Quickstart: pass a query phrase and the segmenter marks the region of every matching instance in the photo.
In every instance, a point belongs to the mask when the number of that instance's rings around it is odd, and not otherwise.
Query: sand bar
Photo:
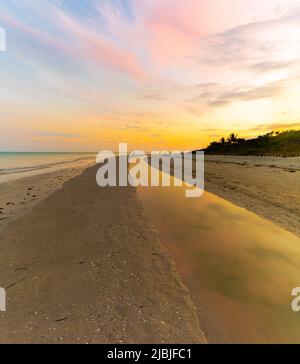
[[[198,323],[197,313],[189,293],[183,285],[167,252],[161,243],[157,234],[146,218],[133,188],[99,188],[95,182],[95,166],[86,170],[83,174],[72,179],[65,183],[62,189],[57,190],[20,218],[8,224],[1,233],[0,256],[0,285],[7,290],[7,312],[0,314],[0,343],[76,343],[202,343],[206,341]]]

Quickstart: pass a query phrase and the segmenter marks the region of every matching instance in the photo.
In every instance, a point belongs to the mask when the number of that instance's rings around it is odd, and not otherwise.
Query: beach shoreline
[[[239,206],[245,208],[291,232],[299,237],[300,235],[300,223],[299,219],[300,213],[300,157],[280,158],[281,157],[231,156],[209,155],[205,157],[205,190],[206,190]]]
[[[91,159],[82,159],[75,162],[67,162],[62,165],[52,166],[48,168],[36,169],[31,171],[20,173],[16,173],[0,176],[0,232],[9,224],[24,215],[55,191],[63,187],[64,183],[73,178],[79,175],[87,168],[95,164],[95,161]]]
[[[80,175],[65,182],[62,188],[55,191],[28,212],[5,227],[1,234],[0,258],[1,256],[0,285],[7,291],[7,311],[0,314],[1,331],[0,336],[0,343],[201,343],[205,343],[206,339],[199,325],[197,312],[189,292],[183,285],[172,260],[144,213],[134,188],[130,187],[99,188],[95,183],[96,166],[87,169]]]
[[[7,312],[0,314],[1,331],[0,343],[206,343],[206,338],[199,325],[199,316],[190,293],[183,284],[172,258],[161,240],[160,233],[145,212],[134,187],[116,187],[98,188],[95,179],[97,166],[85,168],[81,166],[32,176],[1,184],[0,198],[5,207],[0,216],[8,216],[0,225],[1,253],[0,286],[7,290]],[[237,205],[248,209],[299,236],[297,221],[299,194],[299,160],[237,157],[207,156],[205,162],[205,189]]]

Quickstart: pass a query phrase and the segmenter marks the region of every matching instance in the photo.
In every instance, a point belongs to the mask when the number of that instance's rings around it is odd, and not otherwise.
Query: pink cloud
[[[18,30],[36,40],[58,51],[72,53],[72,48],[64,42],[59,39],[52,36],[40,30],[38,30],[20,21],[15,18],[13,18],[6,14],[0,13],[0,19],[3,23],[12,27]]]
[[[61,38],[56,37],[42,31],[34,28],[16,19],[4,14],[0,14],[0,20],[4,23],[16,29],[35,40],[39,41],[44,46],[51,48],[54,52],[58,52],[61,54],[65,54],[73,59],[82,60],[89,63],[106,67],[127,75],[135,79],[141,79],[145,76],[142,69],[138,64],[138,62],[134,54],[120,48],[116,45],[104,39],[101,35],[94,33],[75,21],[58,9],[54,9],[55,15],[56,26],[69,36],[73,38],[74,42],[69,42]]]
[[[139,28],[144,36],[145,41],[145,48],[148,50],[150,58],[157,67],[167,67],[176,64],[176,60],[195,54],[200,47],[204,38],[210,35],[220,33],[240,25],[250,23],[254,21],[262,21],[268,19],[281,13],[278,7],[282,5],[282,0],[272,0],[263,3],[259,0],[189,0],[185,1],[179,0],[152,0],[148,2],[142,2],[139,0],[134,1],[136,12],[143,18],[139,20]]]
[[[199,37],[214,33],[223,32],[228,29],[242,24],[246,24],[255,21],[262,21],[267,19],[271,16],[276,16],[280,15],[280,6],[282,6],[282,0],[271,0],[262,3],[261,0],[189,0],[185,1],[179,0],[152,0],[148,4],[147,9],[149,22],[164,24],[166,26],[174,28],[190,37]],[[136,3],[141,1],[135,0]],[[139,11],[142,10],[140,5]],[[298,2],[295,0],[295,4]]]
[[[78,46],[77,55],[86,59],[95,64],[100,64],[126,74],[136,79],[141,79],[144,77],[144,73],[141,67],[139,66],[137,58],[134,54],[119,47],[115,44],[107,40],[101,35],[90,30],[74,20],[59,10],[56,10],[56,15],[59,22],[66,32],[72,36],[77,46]]]
[[[223,17],[217,15],[217,7],[225,3],[214,0],[188,0],[190,1],[167,0],[163,1],[155,0],[141,5],[140,1],[136,0],[135,4],[136,12],[143,15],[142,19],[139,26],[146,40],[145,45],[151,60],[154,66],[167,68],[176,65],[177,61],[187,56],[194,54],[200,44],[202,38],[214,32],[222,30],[231,23],[227,19],[226,14],[228,11],[227,7],[223,5]],[[222,17],[226,18],[226,23],[225,25]]]

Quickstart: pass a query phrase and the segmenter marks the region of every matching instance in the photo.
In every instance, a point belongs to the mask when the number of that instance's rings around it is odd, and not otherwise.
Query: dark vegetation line
[[[269,156],[274,156],[289,157],[300,156],[300,130],[287,130],[289,131],[277,132],[273,131],[255,138],[249,139],[238,138],[236,134],[232,133],[226,140],[223,136],[218,142],[214,141],[204,150],[206,154],[229,155],[246,155]]]

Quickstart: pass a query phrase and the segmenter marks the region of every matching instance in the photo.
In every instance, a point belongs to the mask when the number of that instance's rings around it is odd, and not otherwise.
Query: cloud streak
[[[70,133],[54,132],[50,132],[42,131],[44,132],[39,132],[38,135],[48,137],[57,138],[80,138],[84,136],[81,134]]]

